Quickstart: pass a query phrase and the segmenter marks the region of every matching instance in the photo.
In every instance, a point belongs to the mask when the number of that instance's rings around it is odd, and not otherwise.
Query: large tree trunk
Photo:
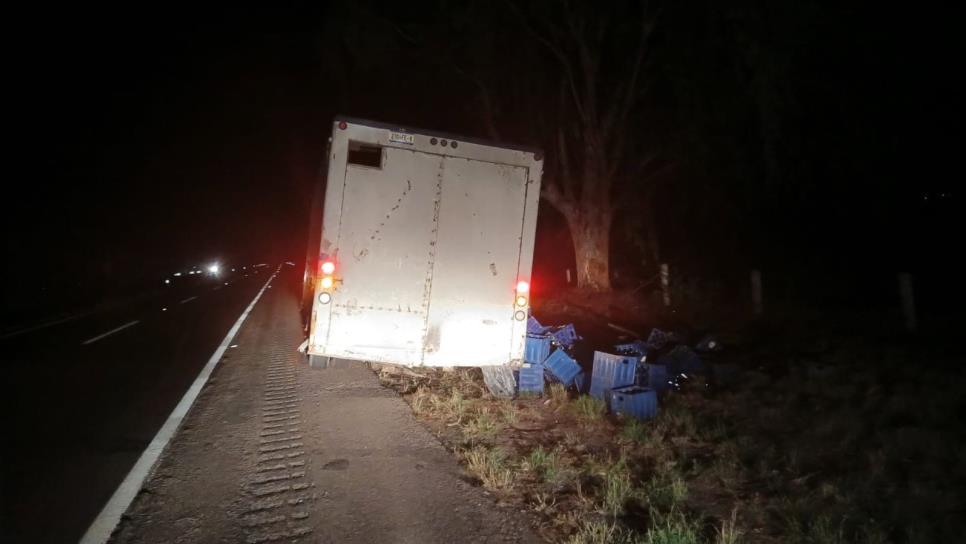
[[[603,212],[597,213],[580,212],[572,217],[567,217],[574,245],[577,273],[577,283],[579,288],[595,291],[606,291],[611,289],[609,270],[609,249],[611,221],[609,215]]]

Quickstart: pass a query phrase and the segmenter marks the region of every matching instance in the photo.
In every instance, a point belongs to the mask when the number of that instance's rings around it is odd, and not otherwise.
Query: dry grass
[[[740,544],[743,533],[738,526],[737,518],[738,508],[734,507],[731,512],[730,519],[726,519],[722,521],[721,526],[715,529],[715,544]]]
[[[505,453],[499,449],[493,449],[480,446],[463,452],[462,456],[466,463],[468,470],[478,478],[486,488],[499,492],[509,492],[514,488],[515,482],[514,474],[508,464]]]
[[[508,425],[513,425],[519,422],[519,412],[512,400],[506,399],[498,400],[498,410],[504,423]]]
[[[697,544],[701,542],[699,525],[690,520],[682,513],[675,511],[665,515],[652,511],[650,516],[654,522],[648,529],[643,542],[647,544]]]
[[[614,522],[594,521],[581,523],[577,532],[570,537],[566,542],[569,544],[631,544],[635,541],[631,533]]]
[[[620,434],[624,440],[633,443],[643,443],[648,440],[651,433],[651,431],[647,423],[632,418],[626,420]]]
[[[763,542],[816,543],[952,542],[962,525],[943,516],[951,504],[963,504],[963,488],[952,475],[966,473],[966,459],[949,429],[958,429],[958,401],[942,394],[943,375],[931,380],[930,385],[897,388],[885,393],[875,377],[836,369],[835,380],[850,379],[856,383],[829,392],[821,382],[797,372],[745,372],[740,388],[709,394],[701,392],[672,393],[663,399],[659,416],[648,422],[607,418],[604,403],[584,395],[571,398],[563,387],[549,385],[546,398],[509,401],[489,398],[476,375],[457,372],[431,377],[406,395],[416,413],[462,456],[469,471],[504,500],[537,516],[545,539],[556,542],[713,543]],[[888,374],[904,385],[920,378],[921,367],[913,374]]]
[[[552,383],[547,389],[548,396],[553,404],[558,407],[566,405],[570,401],[569,394],[564,385],[557,383]]]
[[[553,451],[548,451],[541,447],[536,447],[525,460],[524,467],[534,473],[540,481],[554,483],[559,479],[563,468],[560,458],[557,452]]]
[[[682,508],[688,496],[688,486],[684,479],[672,469],[663,473],[654,476],[645,488],[647,499],[652,507],[664,511],[672,511]]]
[[[467,439],[473,442],[490,441],[502,430],[503,426],[498,415],[494,413],[489,406],[483,405],[477,409],[463,427],[463,432]]]
[[[571,405],[576,416],[584,423],[596,423],[602,421],[606,413],[606,404],[602,401],[588,395],[581,395],[575,399]]]

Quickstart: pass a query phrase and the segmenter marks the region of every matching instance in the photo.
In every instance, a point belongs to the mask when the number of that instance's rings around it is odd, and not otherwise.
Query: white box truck
[[[305,293],[312,296],[307,352],[314,366],[328,366],[334,360],[366,361],[410,366],[447,367],[457,366],[512,367],[523,360],[530,299],[529,290],[542,169],[542,154],[536,150],[363,120],[340,117],[334,121],[329,147],[320,234],[310,241]]]

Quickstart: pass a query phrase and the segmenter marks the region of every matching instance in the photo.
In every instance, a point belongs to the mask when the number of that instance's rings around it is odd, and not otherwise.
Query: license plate
[[[414,137],[412,134],[393,132],[391,132],[389,140],[391,142],[407,144],[411,145],[414,144]]]

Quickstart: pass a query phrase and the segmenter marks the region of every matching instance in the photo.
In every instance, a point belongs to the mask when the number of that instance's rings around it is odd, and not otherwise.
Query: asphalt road
[[[0,539],[4,542],[57,543],[78,541],[243,311],[276,267],[272,265],[224,276],[220,280],[187,281],[159,295],[106,312],[88,315],[0,340],[0,366],[3,375],[2,416],[3,436],[0,455]]]
[[[394,391],[384,388],[365,364],[349,364],[323,370],[310,368],[295,348],[304,338],[299,313],[299,273],[291,268],[280,273],[259,299],[235,336],[238,346],[225,354],[110,539],[113,544],[134,544],[214,542],[304,542],[348,544],[378,542],[407,543],[536,543],[532,519],[517,507],[497,504],[461,467],[430,431],[416,420],[410,408]]]

